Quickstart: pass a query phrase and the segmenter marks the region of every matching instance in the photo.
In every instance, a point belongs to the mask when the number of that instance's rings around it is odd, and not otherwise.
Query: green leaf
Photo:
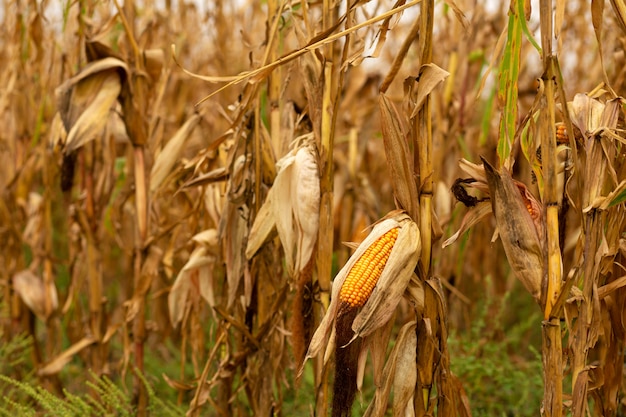
[[[626,202],[626,190],[622,190],[611,202],[608,207],[612,207],[619,204]]]
[[[519,7],[511,7],[509,14],[509,19],[506,44],[499,68],[499,75],[498,98],[499,102],[504,104],[500,121],[499,138],[497,149],[498,156],[501,164],[510,156],[512,139],[515,133],[518,110],[517,106],[518,96],[518,81],[520,65],[520,61],[522,37],[522,26],[521,21],[523,18],[519,13]],[[513,0],[518,4],[522,1],[519,0]]]

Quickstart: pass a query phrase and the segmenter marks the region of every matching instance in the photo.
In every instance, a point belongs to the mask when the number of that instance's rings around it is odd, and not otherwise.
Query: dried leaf
[[[259,210],[250,231],[246,249],[246,257],[249,261],[265,242],[276,225],[274,210],[274,186],[270,190],[264,203]]]
[[[394,393],[393,400],[393,416],[399,416],[406,415],[405,412],[409,406],[413,409],[413,398],[416,392],[417,372],[415,364],[415,354],[417,350],[417,336],[415,331],[403,333],[403,337],[396,342],[399,343],[397,360],[393,377],[393,389]]]
[[[69,363],[74,356],[85,348],[96,342],[95,338],[91,336],[87,336],[82,339],[71,346],[48,363],[37,372],[39,376],[47,376],[59,373],[67,363]]]
[[[364,417],[381,417],[385,416],[393,383],[395,380],[395,374],[398,369],[398,361],[402,362],[406,357],[406,352],[407,339],[415,338],[416,322],[414,321],[407,323],[400,329],[394,347],[384,368],[382,381],[382,385],[378,386],[373,399],[365,412]],[[415,369],[415,351],[413,351],[413,363],[411,368]],[[408,342],[409,345],[413,342]],[[401,355],[403,358],[399,359]]]
[[[416,117],[418,113],[422,108],[424,102],[427,96],[432,93],[433,90],[450,75],[449,73],[433,63],[422,65],[418,78],[417,95],[414,109],[410,117],[412,119]]]
[[[605,105],[598,100],[590,97],[585,94],[580,93],[575,95],[573,102],[567,104],[572,122],[581,132],[584,138],[588,138],[599,128],[602,126],[602,121]]]
[[[622,0],[611,0],[611,4],[615,13],[617,22],[618,22],[623,34],[626,34],[626,3]]]
[[[202,279],[210,281],[211,277],[210,273],[216,259],[205,247],[202,246],[195,249],[187,262],[178,274],[168,296],[168,302],[170,321],[175,328],[182,320],[189,294],[193,289],[192,272],[206,267],[206,273],[202,275]]]
[[[293,277],[295,269],[296,241],[296,233],[294,228],[293,207],[292,184],[294,180],[294,169],[295,155],[291,152],[277,163],[278,171],[275,181],[272,187],[274,194],[272,200],[273,207],[272,210],[278,233],[285,255],[285,261],[288,274]]]
[[[620,277],[609,283],[604,285],[598,289],[598,298],[602,299],[610,294],[615,291],[626,286],[626,275]]]
[[[477,204],[477,205],[469,209],[462,219],[461,224],[458,231],[453,235],[442,243],[442,249],[456,242],[460,236],[472,227],[483,219],[492,212],[491,201],[484,201]]]
[[[412,218],[416,219],[419,217],[417,188],[414,178],[414,173],[413,160],[410,155],[406,136],[403,131],[398,113],[392,101],[386,95],[381,94],[379,98],[379,105],[381,116],[381,123],[387,163],[391,172],[391,178],[394,189],[394,196],[401,208],[407,211]]]
[[[592,203],[587,207],[583,209],[583,213],[587,213],[594,209],[602,210],[603,211],[618,204],[620,204],[626,201],[626,180],[622,180],[617,187],[606,196],[602,197],[596,197]]]
[[[172,167],[178,162],[186,141],[191,135],[194,129],[199,123],[201,119],[199,114],[193,114],[180,128],[163,149],[157,158],[151,170],[150,177],[150,191],[154,192],[159,189],[163,181],[171,171]]]
[[[42,195],[31,191],[28,195],[28,199],[26,203],[25,211],[28,219],[22,235],[23,241],[32,248],[38,247],[40,243],[42,235],[42,210],[43,206],[42,204],[44,200]]]

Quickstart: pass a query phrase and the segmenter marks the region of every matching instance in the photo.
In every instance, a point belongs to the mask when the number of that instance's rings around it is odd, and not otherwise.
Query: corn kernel
[[[363,306],[368,299],[381,275],[398,236],[399,228],[394,227],[380,237],[370,245],[351,269],[341,288],[339,296],[340,300],[347,303],[353,307],[358,307]]]
[[[558,145],[568,144],[569,142],[569,138],[567,134],[567,130],[565,125],[559,122],[556,126],[556,141]]]

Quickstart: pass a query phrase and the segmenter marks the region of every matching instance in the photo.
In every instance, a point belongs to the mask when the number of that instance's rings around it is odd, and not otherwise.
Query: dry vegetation
[[[483,368],[489,359],[489,346],[502,346],[503,369],[520,368],[532,360],[529,342],[541,353],[543,368],[543,404],[527,404],[531,415],[614,416],[625,413],[623,378],[626,285],[626,147],[622,93],[626,87],[626,7],[624,2],[544,0],[485,8],[488,2],[415,0],[331,2],[265,1],[213,2],[203,9],[182,1],[154,7],[150,3],[4,1],[2,7],[0,89],[2,132],[0,136],[0,352],[7,355],[1,373],[73,401],[69,393],[91,392],[97,416],[112,406],[100,384],[111,379],[126,393],[132,415],[160,414],[154,398],[169,398],[189,415],[242,416],[296,415],[349,416],[357,387],[363,389],[359,415],[483,415],[471,394],[489,381],[455,369],[455,352]],[[4,379],[2,413],[43,409],[50,401]],[[512,346],[503,335],[522,322],[528,325]],[[362,294],[358,277],[377,275]],[[31,345],[30,358],[10,360]]]

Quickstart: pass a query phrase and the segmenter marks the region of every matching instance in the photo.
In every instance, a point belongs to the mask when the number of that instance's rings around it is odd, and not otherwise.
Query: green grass
[[[514,289],[499,300],[486,298],[475,305],[477,309],[472,327],[467,333],[452,332],[449,339],[450,356],[452,361],[451,370],[462,380],[470,402],[473,417],[520,416],[539,416],[543,394],[542,365],[540,350],[541,339],[536,323],[540,321],[539,312],[530,297],[520,297],[521,292]]]

